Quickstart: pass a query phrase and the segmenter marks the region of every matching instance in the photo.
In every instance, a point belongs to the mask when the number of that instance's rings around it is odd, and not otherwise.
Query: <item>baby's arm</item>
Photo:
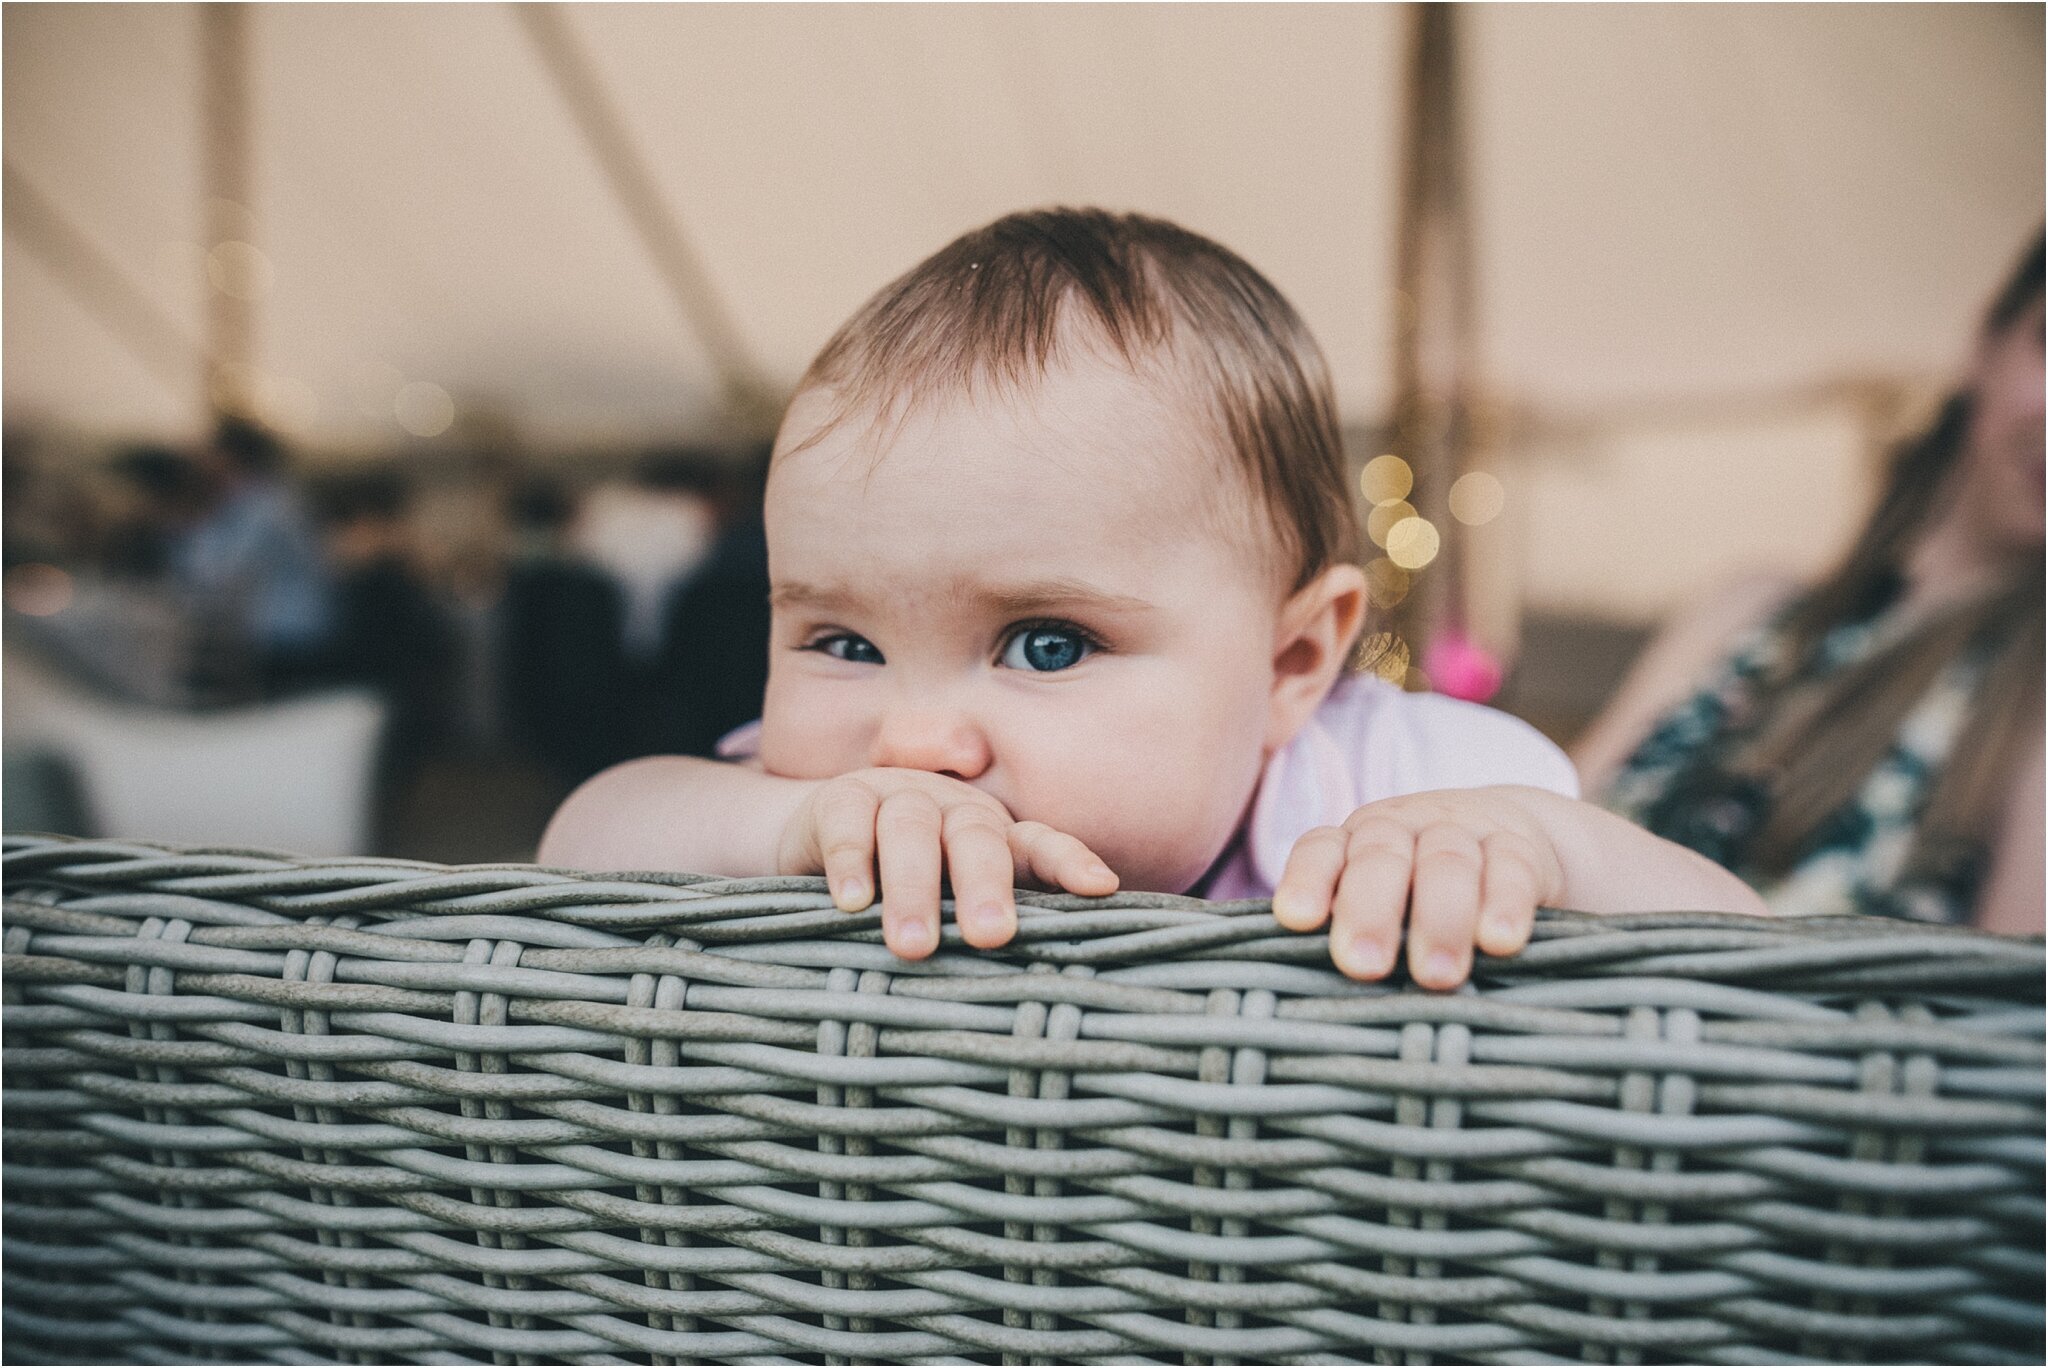
[[[1330,920],[1332,959],[1350,977],[1378,980],[1393,969],[1406,919],[1409,972],[1419,985],[1452,988],[1468,977],[1474,946],[1491,955],[1513,954],[1527,944],[1538,905],[1560,906],[1596,913],[1685,910],[1767,914],[1763,903],[1743,881],[1697,853],[1662,839],[1598,807],[1535,787],[1501,786],[1414,794],[1362,806],[1340,827],[1319,827],[1297,841],[1273,898],[1274,916],[1290,930],[1314,930]]]
[[[605,770],[576,789],[555,813],[542,836],[536,859],[541,864],[593,870],[664,870],[744,877],[777,873],[777,850],[783,831],[818,782],[775,777],[745,765],[689,757],[657,756],[630,761]]]
[[[784,778],[739,765],[684,757],[652,757],[616,766],[587,781],[563,803],[543,835],[537,861],[586,869],[680,870],[740,877],[774,874],[825,874],[836,906],[849,912],[867,908],[884,887],[883,934],[889,949],[906,958],[922,958],[938,947],[942,874],[952,885],[965,941],[981,948],[1003,944],[1016,933],[1013,886],[1020,881],[1099,897],[1115,891],[1119,880],[1081,841],[1037,822],[1018,822],[999,801],[959,780],[918,770],[877,767],[818,781]]]

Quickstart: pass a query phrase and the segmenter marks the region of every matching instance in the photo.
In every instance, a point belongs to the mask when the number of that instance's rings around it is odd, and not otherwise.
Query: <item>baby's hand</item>
[[[1511,955],[1527,944],[1537,905],[1558,900],[1564,888],[1564,866],[1544,827],[1510,792],[1498,789],[1438,790],[1376,802],[1357,809],[1341,827],[1320,827],[1304,835],[1293,848],[1271,903],[1277,920],[1292,931],[1313,931],[1331,919],[1330,950],[1338,969],[1356,979],[1377,980],[1391,972],[1407,917],[1408,968],[1417,985],[1450,990],[1466,980],[1475,946],[1491,955]]]
[[[897,955],[914,960],[931,954],[939,941],[942,866],[951,883],[963,939],[985,949],[1009,942],[1017,926],[1012,884],[1023,882],[1095,897],[1115,892],[1118,877],[1078,839],[1035,821],[1016,821],[1000,801],[962,781],[920,770],[875,767],[824,781],[807,797],[783,830],[776,857],[781,874],[825,874],[836,906],[858,912],[873,903],[876,871],[885,894],[883,921],[884,942]]]

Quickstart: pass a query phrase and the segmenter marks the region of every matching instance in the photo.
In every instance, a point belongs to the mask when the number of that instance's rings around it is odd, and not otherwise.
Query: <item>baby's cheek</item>
[[[771,686],[764,705],[760,759],[770,774],[802,779],[831,778],[865,766],[865,749],[857,718],[816,691],[791,686],[778,690]]]
[[[1042,785],[1021,806],[1034,809],[1017,815],[1043,821],[1079,838],[1116,871],[1126,891],[1184,892],[1203,875],[1232,836],[1256,778],[1256,764],[1226,763],[1227,756],[1205,756],[1181,765],[1162,765],[1156,755],[1146,762],[1090,763],[1079,759]]]

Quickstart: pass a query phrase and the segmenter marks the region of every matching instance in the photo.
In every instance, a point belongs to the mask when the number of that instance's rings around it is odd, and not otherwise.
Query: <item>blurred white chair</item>
[[[96,834],[180,844],[237,846],[331,856],[369,853],[373,772],[386,706],[370,691],[352,689],[202,714],[165,711],[111,702],[74,684],[29,652],[9,650],[0,691],[0,723],[9,752],[42,750],[71,765]]]

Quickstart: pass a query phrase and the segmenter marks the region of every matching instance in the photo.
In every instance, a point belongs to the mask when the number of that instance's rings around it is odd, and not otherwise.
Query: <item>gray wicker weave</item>
[[[1719,916],[1544,917],[1526,954],[1480,965],[1476,989],[1439,996],[1350,983],[1330,970],[1321,938],[1281,935],[1260,906],[1157,897],[1029,898],[1016,946],[901,963],[879,945],[878,917],[834,912],[816,880],[591,879],[516,865],[465,869],[10,837],[5,843],[5,1350],[10,1361],[823,1362],[2042,1361],[2042,945],[1864,919],[1771,923]]]

